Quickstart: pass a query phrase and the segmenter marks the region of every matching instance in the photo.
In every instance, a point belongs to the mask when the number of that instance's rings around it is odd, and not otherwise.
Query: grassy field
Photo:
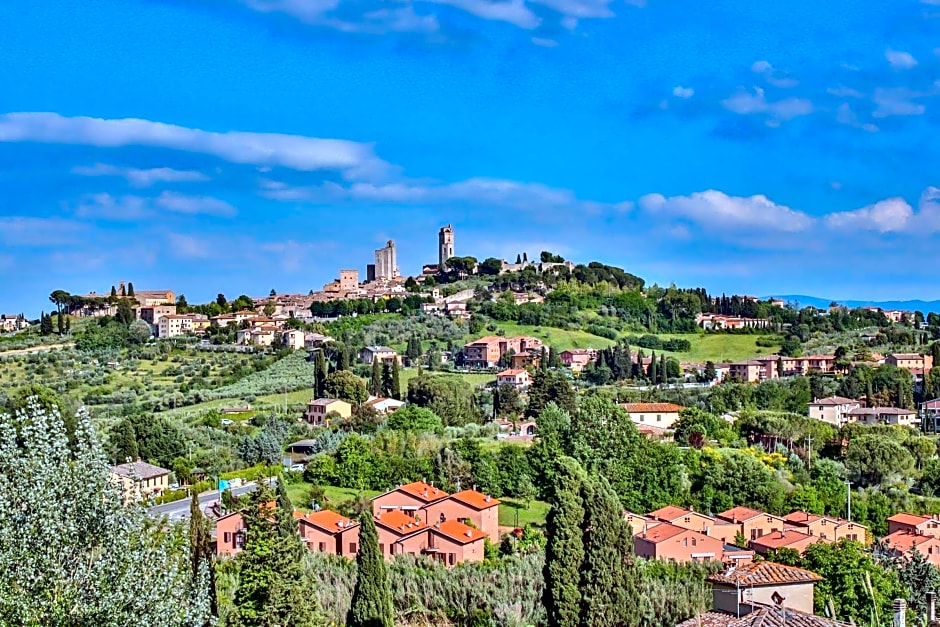
[[[525,325],[507,322],[501,322],[496,325],[504,331],[507,337],[523,335],[534,337],[540,339],[546,344],[560,351],[577,348],[605,348],[612,345],[614,341],[579,330],[566,330],[549,327]],[[492,332],[485,332],[480,335],[492,335]]]
[[[521,527],[529,524],[544,527],[549,508],[549,504],[544,502],[534,500],[529,503],[529,507],[527,510],[524,502],[515,499],[507,498],[502,498],[499,510],[499,526],[513,527],[517,526]]]
[[[327,502],[325,505],[328,508],[334,508],[340,503],[358,498],[361,494],[370,500],[381,493],[376,491],[365,490],[361,492],[353,489],[343,488],[332,486],[323,486]],[[310,511],[310,506],[309,497],[312,484],[301,482],[288,485],[287,489],[288,495],[295,508],[305,511]]]
[[[760,336],[756,335],[705,334],[665,334],[658,336],[664,339],[673,338],[681,338],[688,339],[692,344],[692,348],[689,352],[675,353],[667,353],[682,361],[701,363],[712,361],[718,363],[742,360],[775,353],[780,347],[759,347],[756,343]]]

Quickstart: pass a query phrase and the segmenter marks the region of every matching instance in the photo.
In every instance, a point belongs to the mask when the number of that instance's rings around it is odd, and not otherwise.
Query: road
[[[148,509],[148,514],[155,518],[167,517],[171,521],[177,521],[186,520],[189,518],[191,503],[191,499],[185,498],[175,502],[159,505]],[[199,494],[199,501],[200,509],[205,509],[210,503],[220,500],[220,493],[217,489]],[[231,489],[233,496],[241,496],[255,490],[258,484],[254,483],[248,483],[243,486]],[[273,485],[274,479],[267,480]]]

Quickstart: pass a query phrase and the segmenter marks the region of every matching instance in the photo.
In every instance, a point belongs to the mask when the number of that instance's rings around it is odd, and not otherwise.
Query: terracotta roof
[[[497,377],[508,376],[515,376],[528,372],[524,369],[508,369],[498,373]]]
[[[714,583],[747,586],[756,586],[797,583],[809,583],[823,579],[817,574],[808,570],[766,561],[759,561],[728,569],[710,576],[707,580]]]
[[[322,399],[318,399],[312,400],[307,405],[316,406],[327,406],[339,402],[346,402],[339,399],[320,398]]]
[[[784,520],[789,523],[797,525],[810,524],[824,518],[835,520],[824,516],[802,511],[796,511],[784,516]]]
[[[930,517],[906,513],[901,512],[888,518],[888,522],[893,522],[908,525],[917,526],[929,521]]]
[[[671,403],[625,403],[620,405],[629,413],[652,412],[670,413],[682,411],[685,407]]]
[[[732,614],[716,611],[707,612],[678,624],[676,627],[849,627],[849,624],[787,608],[772,607],[755,603],[750,605],[755,609],[740,618]]]
[[[698,533],[669,523],[662,523],[648,528],[643,532],[637,536],[645,540],[655,543],[663,542],[683,533]]]
[[[447,492],[423,482],[414,482],[397,487],[398,490],[425,502],[432,502],[443,498],[449,496]]]
[[[360,524],[330,510],[321,510],[317,512],[313,512],[301,517],[302,520],[310,524],[330,533],[337,533]]]
[[[809,540],[813,543],[822,541],[822,538],[804,533],[800,531],[790,529],[783,531],[776,531],[762,536],[751,541],[751,545],[769,549],[776,549],[789,547],[791,545]]]
[[[871,408],[857,408],[850,411],[847,415],[912,415],[917,413],[913,410],[890,407],[873,407]]]
[[[882,541],[888,546],[903,553],[907,553],[925,543],[934,542],[938,540],[932,536],[924,535],[907,531],[898,531],[883,538]]]
[[[834,405],[853,404],[857,404],[859,401],[844,397],[833,396],[814,400],[810,405],[824,405],[829,406]]]
[[[479,510],[483,510],[500,504],[499,500],[474,490],[464,490],[450,496],[451,498]]]
[[[465,346],[466,347],[483,344],[490,344],[505,341],[506,338],[495,336],[485,336],[475,340],[467,343]]]
[[[768,516],[769,514],[750,508],[742,506],[739,506],[718,514],[717,517],[727,520],[738,522],[746,521],[759,516]]]
[[[375,515],[374,520],[376,524],[382,526],[399,535],[409,535],[416,532],[425,530],[429,527],[426,522],[417,520],[398,510],[390,510]]]
[[[167,475],[171,472],[170,471],[154,465],[144,462],[139,461],[117,465],[112,467],[111,472],[122,477],[144,480]]]
[[[913,353],[894,353],[887,356],[895,359],[908,360],[921,360],[925,357],[923,354]]]
[[[677,519],[691,514],[691,511],[677,506],[670,505],[648,513],[647,516],[656,519],[671,522]]]
[[[461,544],[466,544],[481,540],[488,535],[479,530],[464,524],[456,520],[447,520],[432,527],[432,530],[437,532]]]

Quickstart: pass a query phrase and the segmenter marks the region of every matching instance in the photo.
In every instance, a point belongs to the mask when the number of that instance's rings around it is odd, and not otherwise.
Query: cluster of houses
[[[380,551],[385,558],[407,554],[429,556],[449,566],[465,562],[481,562],[484,558],[485,541],[498,542],[500,535],[498,520],[500,500],[471,489],[451,494],[423,481],[399,486],[371,500],[372,514],[378,533]],[[301,538],[309,550],[355,559],[359,549],[359,523],[331,510],[319,509],[312,512],[295,512]],[[206,513],[215,519],[216,554],[233,557],[243,549],[245,538],[244,520],[239,512],[221,512],[216,502]]]
[[[644,515],[627,512],[625,516],[634,533],[634,552],[641,557],[681,562],[718,561],[733,564],[749,563],[756,554],[765,555],[771,551],[787,548],[802,554],[807,547],[818,542],[834,543],[845,538],[869,545],[867,529],[864,525],[832,516],[824,516],[797,511],[782,517],[745,507],[736,507],[713,516],[675,506],[667,506]],[[746,546],[740,547],[742,537]]]
[[[14,332],[25,329],[29,327],[29,323],[22,314],[0,314],[0,332]]]
[[[892,407],[865,407],[862,401],[836,396],[819,399],[814,399],[808,406],[809,417],[817,419],[839,428],[849,424],[876,425],[894,425],[908,427],[918,427],[920,423],[920,418],[915,410]]]

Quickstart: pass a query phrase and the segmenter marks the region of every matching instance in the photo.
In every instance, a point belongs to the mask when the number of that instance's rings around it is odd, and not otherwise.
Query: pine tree
[[[582,486],[585,480],[584,472],[575,459],[562,457],[556,461],[552,503],[546,522],[547,541],[545,551],[543,602],[545,606],[549,625],[561,627],[572,627],[579,624],[580,605],[582,601],[581,587],[581,572],[584,565],[584,548],[581,526],[585,515],[581,495]]]
[[[390,397],[396,400],[401,400],[401,393],[400,370],[398,360],[394,359],[391,366],[391,392]]]
[[[394,623],[394,613],[390,586],[388,581],[384,559],[379,550],[377,532],[371,510],[363,512],[360,518],[360,544],[357,559],[357,578],[347,622],[350,627],[392,627]]]
[[[623,517],[623,508],[619,498],[605,478],[601,476],[585,484],[582,491],[584,510],[583,534],[584,558],[581,580],[582,597],[579,623],[584,627],[614,627],[627,623],[623,611],[629,601],[626,597],[624,584],[627,574],[626,560],[632,553],[632,539]]]
[[[379,359],[373,358],[372,367],[372,373],[369,391],[374,396],[382,396],[382,365]]]
[[[316,352],[315,361],[315,378],[314,389],[315,398],[324,398],[325,394],[325,384],[328,374],[328,370],[325,355],[323,349],[321,349]]]

